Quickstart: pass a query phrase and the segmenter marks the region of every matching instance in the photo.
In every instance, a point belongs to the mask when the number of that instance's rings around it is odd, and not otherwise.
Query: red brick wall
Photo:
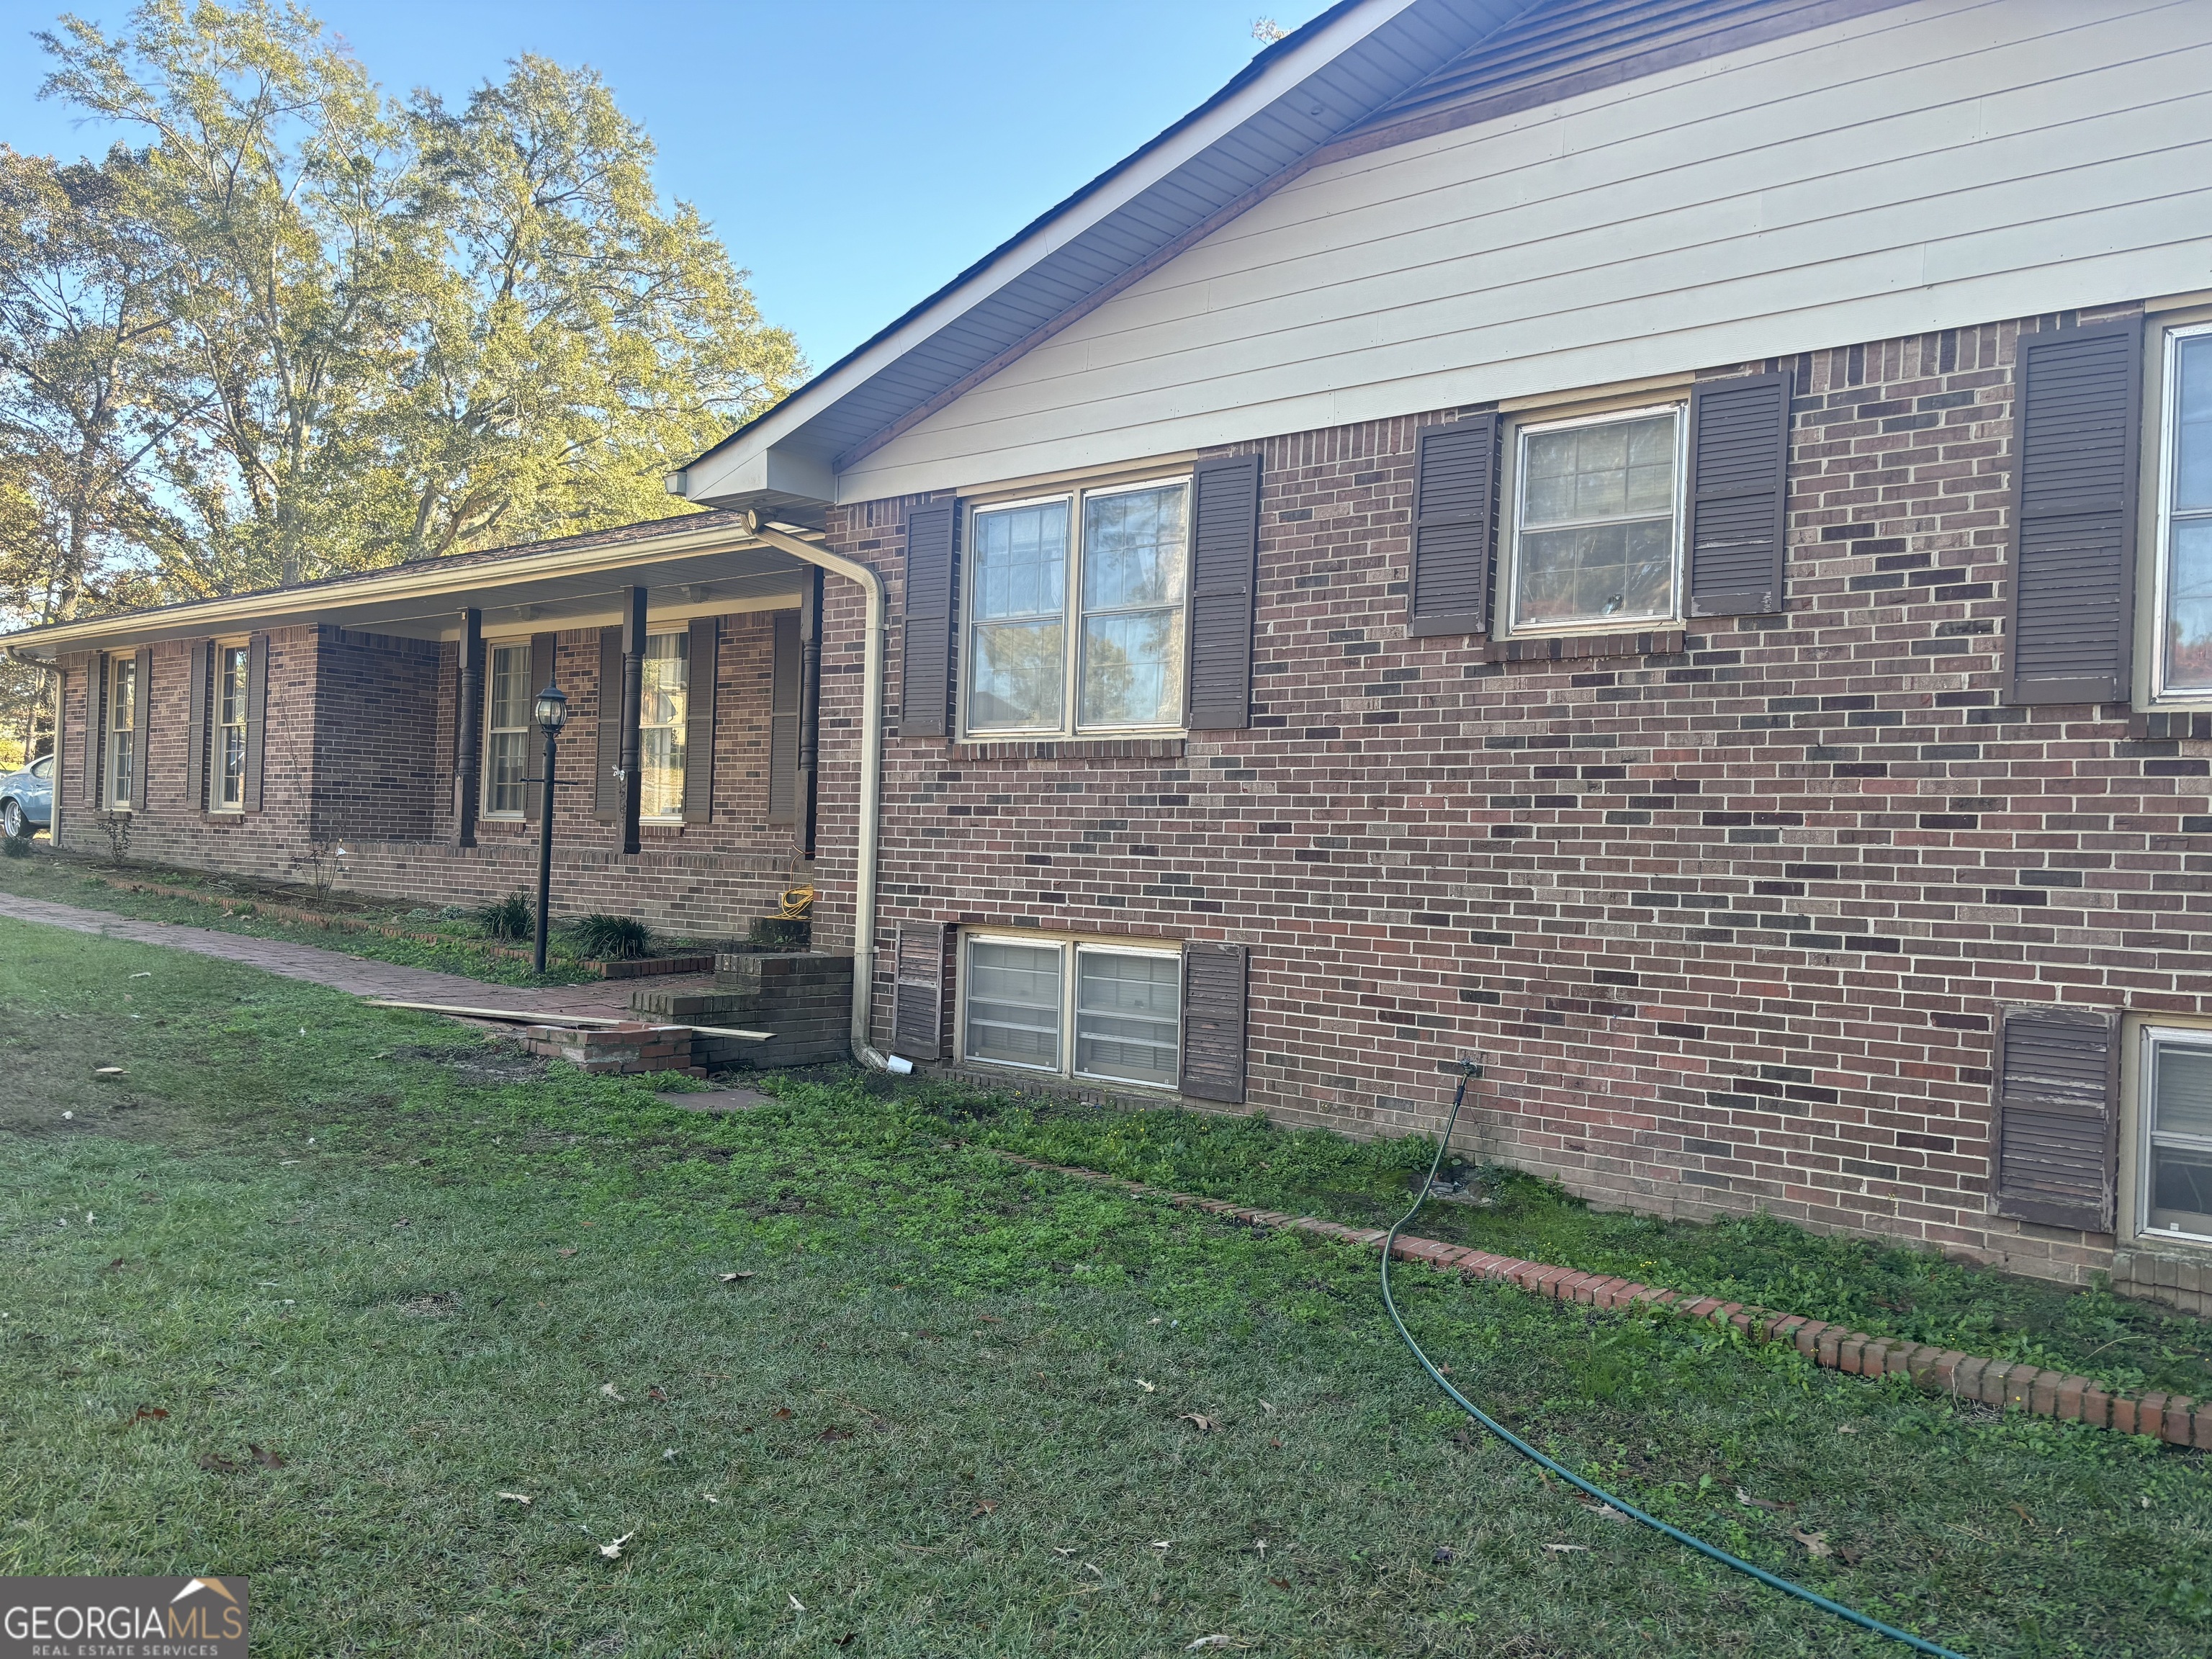
[[[2001,707],[1997,675],[2014,347],[2032,320],[1817,352],[1779,364],[1796,368],[1788,614],[1693,625],[1676,652],[1535,664],[1488,663],[1478,640],[1408,640],[1403,621],[1413,432],[1435,413],[1265,441],[1254,729],[1195,735],[1159,754],[1033,760],[921,739],[887,744],[880,939],[902,918],[1237,941],[1251,945],[1250,1100],[1280,1119],[1375,1133],[1435,1128],[1457,1054],[1491,1055],[1473,1132],[1484,1148],[1608,1204],[1690,1216],[1753,1210],[1984,1254],[2026,1271],[2069,1278],[2110,1260],[2112,1241],[1987,1216],[1991,1018],[2002,1003],[2051,1000],[2212,1015],[2212,980],[2186,929],[2207,911],[2206,777],[2212,745],[2131,741],[2124,708]],[[826,597],[822,937],[849,939],[860,605],[852,584],[831,581]],[[903,501],[844,509],[832,544],[881,568],[890,588],[890,698],[896,698]],[[887,978],[878,971],[877,1031],[888,1030]]]
[[[457,647],[308,628],[271,635],[262,812],[214,815],[198,811],[186,783],[189,649],[181,641],[154,647],[150,799],[131,821],[133,859],[291,881],[306,878],[301,858],[316,839],[341,840],[349,851],[340,890],[440,905],[477,903],[519,888],[535,893],[538,828],[534,823],[480,820],[477,848],[453,848]],[[769,693],[773,621],[770,612],[725,617],[717,674],[714,805],[709,823],[642,826],[639,854],[621,854],[618,826],[598,821],[593,808],[599,661],[597,629],[559,635],[556,678],[572,696],[572,717],[562,735],[556,824],[555,915],[603,910],[635,915],[665,930],[729,938],[772,910],[781,890],[805,875],[790,826],[766,824]],[[105,854],[107,840],[80,799],[86,664],[64,664],[62,843],[73,850]]]

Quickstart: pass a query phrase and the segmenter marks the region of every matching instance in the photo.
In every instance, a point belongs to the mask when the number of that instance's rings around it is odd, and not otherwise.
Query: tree
[[[660,492],[660,475],[782,394],[803,370],[789,334],[764,326],[727,255],[690,207],[662,208],[651,184],[652,144],[595,75],[525,58],[453,112],[427,94],[398,106],[296,5],[145,0],[117,36],[74,16],[42,40],[56,64],[43,90],[142,139],[148,217],[170,259],[162,362],[190,412],[160,444],[161,500],[182,534],[145,541],[173,592],[222,592],[690,510]]]

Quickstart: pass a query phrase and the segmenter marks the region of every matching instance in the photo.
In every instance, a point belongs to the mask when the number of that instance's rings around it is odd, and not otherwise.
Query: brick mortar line
[[[1733,1327],[1754,1343],[1784,1341],[1822,1367],[1864,1376],[1903,1376],[1924,1391],[2120,1432],[2149,1435],[2176,1446],[2212,1450],[2212,1403],[2155,1391],[2139,1394],[2108,1389],[2083,1376],[1849,1329],[1842,1325],[1711,1297],[1686,1297],[1674,1291],[1401,1234],[1393,1257],[1492,1283],[1507,1284],[1550,1298],[1610,1310],[1649,1304],[1686,1317]],[[1384,1242],[1389,1230],[1358,1228],[1153,1188],[1127,1179],[987,1148],[995,1157],[1023,1167],[1113,1186],[1250,1225],[1294,1229],[1346,1243],[1372,1246]]]

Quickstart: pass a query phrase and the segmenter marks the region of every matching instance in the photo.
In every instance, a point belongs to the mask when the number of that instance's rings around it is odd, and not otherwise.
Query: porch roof
[[[168,639],[314,623],[416,639],[459,638],[462,609],[478,608],[487,633],[515,633],[608,625],[620,620],[624,590],[646,586],[648,613],[658,619],[787,607],[798,604],[805,563],[745,532],[736,513],[711,511],[534,544],[424,560],[380,570],[0,634],[0,645],[19,658],[44,662],[81,650],[129,647]]]

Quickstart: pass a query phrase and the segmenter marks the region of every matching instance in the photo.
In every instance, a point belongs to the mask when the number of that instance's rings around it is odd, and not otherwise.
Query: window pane
[[[965,1025],[966,1054],[969,1058],[1037,1066],[1057,1071],[1060,1068],[1061,948],[978,942],[969,945]]]
[[[2212,510],[2212,335],[2199,335],[2179,341],[2176,352],[2176,387],[2172,506],[2177,511]]]
[[[240,647],[225,647],[222,653],[220,725],[227,726],[242,724],[245,719],[246,649]]]
[[[1178,1077],[1181,963],[1179,957],[1127,955],[1106,951],[1079,951],[1076,1070],[1086,1075],[1172,1086]]]
[[[111,734],[111,805],[119,808],[128,806],[133,802],[135,732],[127,728]]]
[[[116,665],[109,707],[111,727],[119,731],[131,729],[135,725],[135,691],[136,686],[135,661],[125,660]]]
[[[1522,513],[1524,524],[1551,524],[1634,514],[1673,513],[1675,419],[1672,414],[1532,434],[1527,438],[1526,475],[1527,495]]]
[[[2157,1095],[2154,1108],[2154,1133],[2200,1137],[2212,1143],[2212,1049],[2161,1044],[2156,1059]]]
[[[495,812],[522,812],[525,809],[525,789],[526,733],[518,731],[492,732],[488,744],[488,809]]]
[[[1064,624],[1057,619],[1049,622],[978,623],[971,632],[969,723],[971,729],[1058,727],[1062,718]]]
[[[1118,613],[1085,618],[1082,644],[1080,721],[1085,726],[1172,725],[1181,719],[1182,701],[1183,611],[1180,609]]]
[[[1087,496],[1085,502],[1084,563],[1084,601],[1086,611],[1128,606],[1179,605],[1182,599],[1188,539],[1185,486],[1177,485]]]
[[[221,762],[220,804],[233,806],[242,802],[245,743],[242,726],[226,726],[222,734]]]
[[[688,634],[649,635],[643,665],[641,714],[641,817],[649,818],[680,818],[683,813],[689,695],[688,672]]]
[[[1514,623],[1519,626],[1553,626],[1666,616],[1673,611],[1675,548],[1676,418],[1670,414],[1527,434],[1522,440],[1521,496],[1517,512]]]
[[[1522,538],[1517,622],[1537,624],[1607,618],[1647,617],[1663,612],[1669,606],[1673,560],[1672,519],[1533,532]]]
[[[2212,519],[2176,521],[2171,527],[2167,598],[2166,684],[2174,689],[2212,688]]]
[[[970,599],[979,621],[1064,615],[1069,519],[1068,502],[1060,501],[975,514],[973,524],[975,545]]]
[[[641,816],[644,817],[680,817],[683,811],[685,764],[685,732],[683,725],[641,730]]]
[[[520,729],[529,722],[532,690],[528,684],[529,654],[527,647],[495,647],[492,652],[491,694],[488,726],[492,731]]]

